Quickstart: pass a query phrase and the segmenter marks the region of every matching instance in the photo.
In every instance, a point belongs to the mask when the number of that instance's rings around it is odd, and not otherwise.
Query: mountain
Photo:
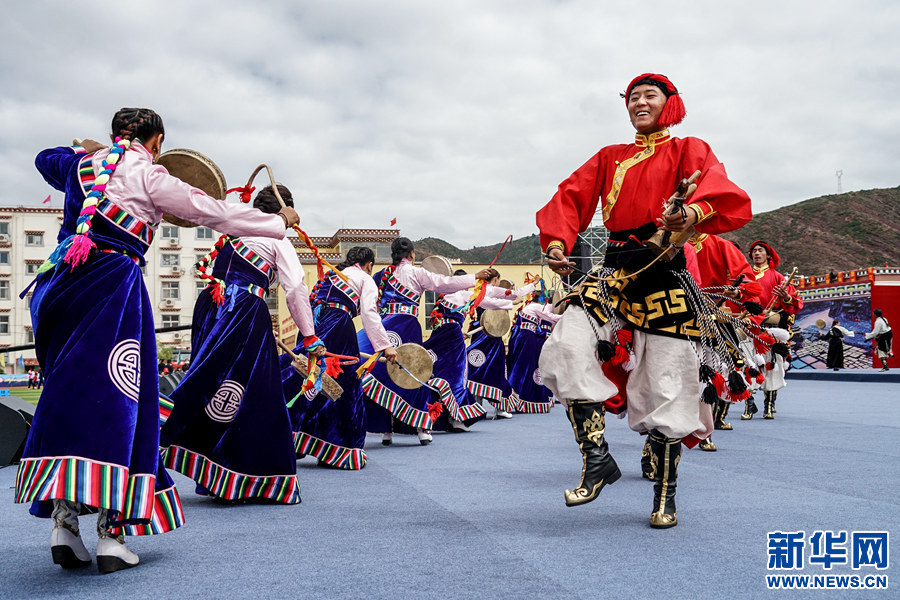
[[[745,252],[753,241],[763,239],[777,250],[782,260],[779,270],[788,271],[796,265],[801,275],[814,275],[882,265],[900,266],[900,187],[868,190],[819,197],[803,201],[768,212],[755,215],[753,220],[740,230],[723,234],[724,238],[737,242]],[[417,259],[436,254],[467,263],[486,264],[491,262],[502,244],[481,246],[463,250],[441,239],[430,237],[415,242]],[[540,262],[539,240],[536,233],[510,242],[499,257],[497,264],[523,263],[535,264]]]
[[[459,259],[464,263],[483,264],[489,264],[494,258],[501,247],[502,243],[486,246],[474,247],[468,250],[462,250],[443,240],[437,238],[429,237],[414,242],[417,258],[420,259],[432,254],[437,254],[452,260]],[[498,259],[496,264],[540,264],[541,250],[537,233],[530,236],[512,240],[503,250]]]
[[[894,188],[868,190],[814,198],[758,215],[745,227],[722,236],[739,244],[746,253],[753,241],[761,239],[773,246],[782,258],[779,270],[787,272],[796,265],[801,275],[815,275],[873,266],[900,266],[900,187]]]

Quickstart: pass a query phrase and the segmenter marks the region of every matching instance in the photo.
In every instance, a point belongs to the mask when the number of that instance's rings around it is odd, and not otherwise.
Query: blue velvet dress
[[[468,374],[466,358],[466,348],[462,330],[465,315],[462,311],[462,307],[451,303],[441,296],[432,314],[433,326],[431,336],[423,344],[435,359],[432,383],[442,391],[441,398],[445,409],[434,423],[434,430],[448,431],[450,418],[471,425],[485,416],[485,411],[478,399],[469,393],[467,387]],[[449,394],[443,393],[445,387],[449,389]]]
[[[384,363],[378,362],[370,373],[362,374],[361,383],[366,399],[366,413],[367,431],[375,433],[394,432],[412,434],[419,428],[430,430],[434,424],[428,410],[433,391],[424,386],[413,390],[402,389],[390,380]],[[380,303],[384,327],[392,343],[396,346],[408,342],[422,344],[422,330],[418,318],[420,294],[402,285],[393,275],[393,269],[388,268],[377,273],[374,279],[380,290]],[[361,330],[357,335],[359,350],[372,355],[374,350],[365,332]]]
[[[227,266],[224,280],[226,285],[225,302],[214,312],[208,310],[202,344],[193,351],[191,367],[171,396],[173,408],[161,431],[160,441],[165,465],[195,480],[202,491],[226,500],[261,500],[287,504],[301,502],[292,433],[283,393],[271,320],[265,298],[275,272],[274,267],[242,243],[234,237],[215,258]]]
[[[356,375],[356,365],[347,365],[335,378],[344,391],[339,400],[333,401],[323,394],[312,391],[305,394],[301,392],[304,379],[291,365],[290,357],[285,354],[280,357],[281,374],[285,397],[292,405],[289,409],[297,453],[315,457],[325,464],[333,467],[351,470],[363,469],[367,460],[364,448],[366,432],[366,415],[364,398],[359,379]],[[353,288],[330,271],[325,279],[318,284],[313,295],[316,335],[331,353],[353,357],[360,353],[353,319],[359,312],[359,296]],[[302,343],[293,350],[298,354],[304,349]]]
[[[506,371],[506,348],[502,338],[491,337],[482,330],[474,333],[466,354],[469,367],[468,382],[468,390],[474,397],[486,399],[500,410],[511,412],[516,411],[516,406],[509,398],[511,390]],[[476,311],[477,320],[472,322],[472,328],[478,328],[484,309],[478,307]]]
[[[552,407],[551,393],[542,383],[538,362],[546,338],[541,319],[519,312],[516,317],[508,344],[507,367],[511,389],[510,400],[516,407],[517,412],[526,413],[548,413]]]
[[[108,509],[112,531],[135,535],[155,534],[171,530],[183,524],[181,505],[172,480],[159,463],[159,406],[156,343],[152,310],[142,276],[143,256],[152,241],[154,224],[143,223],[108,200],[102,200],[92,221],[91,238],[97,246],[85,263],[73,269],[65,262],[37,276],[31,306],[37,358],[45,375],[45,386],[34,416],[16,478],[15,502],[30,502],[32,515],[50,518],[53,498],[82,503],[88,507]],[[76,219],[95,179],[90,156],[69,148],[54,148],[39,153],[35,166],[53,187],[65,192],[64,220],[58,238],[61,242],[74,232]]]

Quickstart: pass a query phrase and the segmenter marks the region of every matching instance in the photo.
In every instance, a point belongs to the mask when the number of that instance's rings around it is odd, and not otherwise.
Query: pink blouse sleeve
[[[168,174],[163,166],[154,166],[147,174],[145,183],[147,191],[155,206],[160,210],[228,234],[232,236],[258,236],[279,239],[284,239],[286,234],[283,218],[275,214],[267,214],[249,205],[239,204],[231,204],[211,198],[199,190]]]
[[[297,254],[291,242],[287,238],[274,243],[275,260],[280,283],[284,291],[287,306],[292,317],[304,337],[315,335],[314,321],[309,298],[309,290],[304,280],[304,271]],[[252,209],[261,214],[266,214],[256,209]]]
[[[433,273],[421,267],[414,267],[412,272],[413,278],[422,289],[447,294],[474,287],[476,282],[476,278],[475,274],[471,274],[456,276],[446,276]]]
[[[554,313],[552,304],[545,304],[540,312],[539,316],[543,320],[553,323],[558,322],[563,315]]]
[[[360,302],[359,311],[363,327],[368,338],[376,352],[386,349],[392,345],[389,339],[378,311],[378,288],[371,276],[363,273],[364,277],[357,278],[360,284]]]

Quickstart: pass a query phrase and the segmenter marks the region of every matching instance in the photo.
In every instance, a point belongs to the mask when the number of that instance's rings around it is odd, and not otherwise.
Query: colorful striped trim
[[[543,331],[540,326],[529,321],[523,320],[517,326],[517,328],[526,331],[530,331],[536,334],[543,334]]]
[[[81,503],[93,507],[116,511],[114,522],[131,521],[148,521],[143,525],[128,525],[115,528],[129,535],[146,535],[170,531],[182,525],[184,520],[177,492],[174,487],[159,493],[155,492],[156,477],[151,474],[137,474],[129,476],[127,467],[77,457],[23,458],[17,471],[15,502],[22,503],[60,499]]]
[[[19,464],[16,480],[15,503],[21,503],[59,499],[82,503],[94,507],[120,511],[124,507],[128,477],[128,469],[124,466],[102,463],[79,457],[57,457],[23,458]]]
[[[398,314],[402,314],[411,315],[418,318],[419,306],[417,305],[409,305],[397,303],[389,303],[381,309],[380,314],[383,316]]]
[[[396,277],[393,271],[393,269],[385,278],[386,283],[390,285],[397,293],[418,305],[421,295],[417,293],[413,290],[404,286]]]
[[[342,303],[338,302],[333,302],[329,301],[324,303],[324,306],[341,310],[345,312],[352,317],[354,316],[349,307]]]
[[[94,210],[119,228],[140,240],[145,244],[149,246],[152,242],[154,235],[154,228],[156,224],[148,224],[131,215],[104,197]],[[92,189],[97,177],[92,163],[93,153],[86,154],[79,162],[79,178],[82,189],[86,198]]]
[[[85,198],[92,189],[97,176],[94,170],[92,162],[93,156],[94,153],[88,153],[79,162],[79,179]]]
[[[347,296],[347,297],[354,306],[359,306],[360,300],[359,294],[352,288],[348,282],[346,282],[339,277],[333,271],[329,271],[328,275],[328,279],[332,286]]]
[[[248,284],[245,289],[251,294],[265,300],[268,296],[268,290],[260,286],[253,284]]]
[[[178,446],[171,446],[163,449],[163,462],[166,467],[177,471],[189,477],[210,491],[212,495],[228,500],[234,500],[252,498],[265,498],[282,504],[295,504],[300,502],[300,489],[296,474],[271,476],[254,476],[237,473],[217,464],[200,454]]]
[[[174,404],[170,398],[160,393],[159,396],[160,424],[160,426],[164,425],[171,413],[174,407]]]
[[[441,378],[431,378],[427,383],[438,390],[440,397],[440,402],[446,407],[449,417],[457,421],[464,421],[483,416],[487,413],[479,402],[462,407],[458,403],[450,385],[447,381]]]
[[[461,324],[457,321],[453,319],[444,317],[435,317],[432,322],[432,331],[442,326],[451,324],[455,324],[461,328]]]
[[[362,390],[371,401],[389,411],[395,418],[408,425],[415,428],[431,429],[434,425],[427,411],[419,410],[411,406],[400,396],[385,386],[369,373],[365,373],[360,379]]]
[[[275,269],[266,260],[246,246],[239,238],[232,238],[230,242],[236,253],[258,270],[267,276],[270,283],[274,282],[275,274]]]
[[[347,448],[330,443],[302,432],[294,432],[294,442],[297,453],[312,456],[332,467],[349,470],[359,470],[365,467],[367,459],[364,449],[358,448]]]
[[[150,523],[145,525],[127,525],[119,527],[111,527],[110,531],[114,534],[137,535],[158,535],[175,529],[184,524],[184,517],[180,498],[174,485],[169,488],[155,494],[153,509],[150,519]]]
[[[514,390],[509,397],[509,401],[515,404],[515,408],[516,412],[528,414],[542,414],[549,413],[553,405],[552,399],[547,402],[533,402],[522,400]]]
[[[152,226],[138,219],[113,203],[109,199],[105,198],[96,206],[96,213],[101,215],[120,229],[128,233],[142,242],[149,246],[152,242],[154,235],[154,230]]]
[[[488,386],[471,380],[467,381],[467,387],[470,393],[478,397],[484,398],[490,401],[501,401],[503,397],[502,391],[498,388],[492,386]]]

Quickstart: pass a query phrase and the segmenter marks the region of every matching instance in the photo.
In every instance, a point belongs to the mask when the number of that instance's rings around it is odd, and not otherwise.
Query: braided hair
[[[412,241],[405,237],[399,237],[393,241],[391,245],[391,250],[392,264],[396,266],[405,258],[408,258],[414,250],[414,246]]]
[[[162,119],[155,111],[145,108],[122,108],[112,117],[111,129],[113,136],[128,140],[148,140],[158,134],[165,136],[165,131]]]
[[[272,186],[269,185],[259,191],[256,196],[253,202],[253,206],[265,213],[276,214],[280,211],[282,207],[276,196]],[[277,190],[286,206],[294,207],[294,203],[291,192],[285,185],[277,184]]]
[[[347,266],[360,265],[364,265],[370,262],[375,262],[375,255],[371,248],[366,247],[353,247],[349,250],[346,259],[336,266],[337,269],[343,271]]]

